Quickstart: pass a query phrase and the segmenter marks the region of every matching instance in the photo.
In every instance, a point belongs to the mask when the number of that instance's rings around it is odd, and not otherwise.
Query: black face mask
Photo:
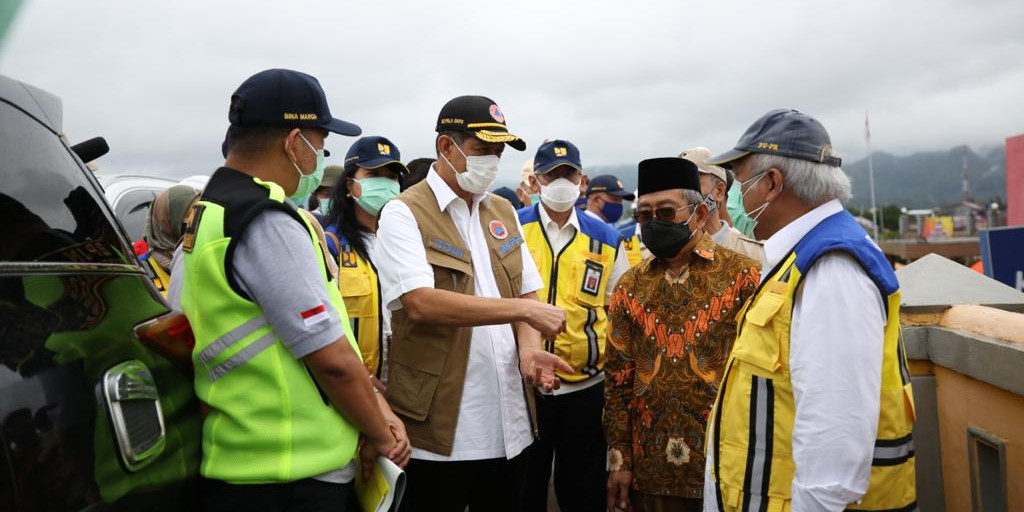
[[[667,259],[676,256],[679,252],[693,237],[693,233],[686,221],[678,223],[670,222],[657,219],[653,219],[646,224],[641,226],[641,239],[645,246],[655,256],[662,259]]]

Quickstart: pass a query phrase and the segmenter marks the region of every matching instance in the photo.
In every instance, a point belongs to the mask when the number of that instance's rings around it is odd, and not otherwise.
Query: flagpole
[[[869,181],[870,194],[872,218],[874,239],[877,241],[879,238],[879,230],[877,220],[877,212],[875,194],[874,176],[871,144],[870,139],[869,120],[867,110],[865,116],[865,138],[867,147],[868,155]]]

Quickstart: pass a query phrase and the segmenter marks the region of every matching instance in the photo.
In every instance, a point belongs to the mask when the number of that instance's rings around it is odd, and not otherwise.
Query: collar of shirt
[[[567,221],[564,226],[558,226],[556,222],[552,219],[543,205],[539,205],[538,208],[541,221],[546,231],[552,232],[556,232],[570,226],[579,231],[580,227],[579,221],[577,215],[576,209],[573,208]]]
[[[722,221],[719,228],[716,232],[711,234],[712,239],[718,244],[720,245],[724,243],[731,228],[728,224]]]
[[[454,191],[437,172],[436,163],[431,168],[426,178],[428,184],[436,198],[440,210],[445,211],[451,203],[459,199]],[[473,194],[473,204],[475,205],[483,200],[487,200],[489,195],[486,193],[482,194]]]
[[[765,271],[761,273],[762,281],[769,276],[770,272],[795,246],[809,231],[822,221],[830,216],[842,211],[843,207],[839,200],[832,200],[813,209],[781,229],[764,242],[765,260],[763,267]]]
[[[584,213],[602,222],[607,222],[595,213],[585,208]]]

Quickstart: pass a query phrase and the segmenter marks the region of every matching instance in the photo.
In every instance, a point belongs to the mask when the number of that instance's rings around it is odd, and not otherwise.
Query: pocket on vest
[[[772,320],[782,307],[786,301],[785,297],[772,293],[766,293],[757,300],[746,313],[745,319],[740,333],[735,342],[732,354],[737,359],[771,372],[777,371],[782,364],[781,359],[781,342],[778,334],[772,324]]]
[[[412,367],[392,359],[389,371],[389,384],[386,396],[393,409],[397,413],[417,421],[424,421],[428,415],[439,383],[439,372],[435,373]]]

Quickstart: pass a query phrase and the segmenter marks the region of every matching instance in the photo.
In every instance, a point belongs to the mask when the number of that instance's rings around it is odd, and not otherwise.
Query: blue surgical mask
[[[308,199],[319,186],[323,178],[325,166],[325,154],[323,149],[316,149],[300,132],[299,136],[305,143],[316,155],[316,162],[314,170],[311,174],[304,174],[295,161],[291,162],[295,168],[299,175],[299,182],[295,192],[288,197],[298,205],[304,205]]]
[[[531,205],[536,205],[540,203],[541,199],[541,195],[539,194],[532,194],[529,196],[530,202],[531,200]]]
[[[613,203],[606,200],[601,211],[602,215],[604,216],[608,223],[615,223],[620,219],[623,213],[624,207],[623,203]]]

